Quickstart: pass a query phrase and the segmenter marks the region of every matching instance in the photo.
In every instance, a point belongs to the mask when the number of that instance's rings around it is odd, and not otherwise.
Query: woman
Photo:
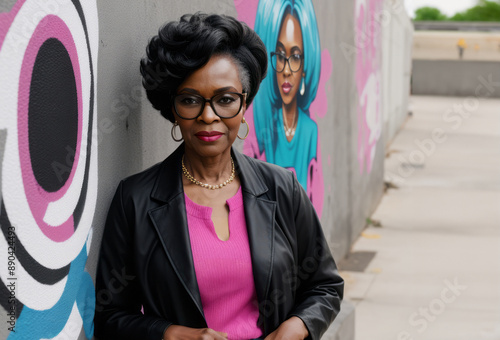
[[[166,24],[151,41],[141,67],[148,98],[164,117],[173,122],[172,136],[179,141],[178,128],[184,141],[174,153],[161,163],[120,183],[110,208],[103,237],[97,279],[96,336],[102,339],[288,339],[319,338],[339,311],[343,285],[310,202],[290,171],[244,156],[232,148],[240,126],[245,125],[244,112],[254,97],[267,68],[266,49],[254,31],[236,20],[227,16],[195,14],[183,16],[180,21]]]
[[[265,159],[269,162],[282,166],[295,172],[299,182],[309,194],[314,204],[314,193],[309,189],[315,171],[311,171],[311,167],[318,162],[318,129],[316,124],[309,116],[309,107],[315,98],[319,81],[321,65],[321,55],[319,37],[312,0],[260,0],[255,23],[255,30],[262,39],[268,51],[274,73],[263,81],[261,90],[255,98],[254,107],[254,121],[260,154],[265,153]]]

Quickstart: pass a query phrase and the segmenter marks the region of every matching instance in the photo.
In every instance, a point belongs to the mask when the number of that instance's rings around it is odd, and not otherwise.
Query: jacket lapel
[[[204,317],[203,309],[195,272],[188,230],[185,203],[180,166],[180,162],[184,149],[182,144],[176,151],[163,162],[161,169],[151,196],[153,199],[162,201],[167,204],[149,211],[148,213],[153,222],[156,231],[166,254],[176,274],[196,305],[200,313]]]
[[[245,215],[250,246],[255,286],[259,302],[259,309],[266,308],[267,304],[265,302],[268,298],[271,274],[273,269],[274,242],[274,225],[275,203],[259,199],[250,194],[245,194],[244,199]]]
[[[251,161],[233,149],[237,172],[240,176],[242,185],[244,206],[251,253],[255,286],[259,302],[259,309],[266,308],[266,302],[268,298],[269,290],[274,259],[274,222],[275,218],[276,202],[270,200],[265,197],[259,197],[266,193],[268,189],[261,179],[261,175]],[[264,323],[265,333],[267,327]]]

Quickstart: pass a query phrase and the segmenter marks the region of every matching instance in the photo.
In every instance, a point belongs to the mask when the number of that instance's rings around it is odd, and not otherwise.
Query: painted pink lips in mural
[[[285,94],[288,94],[291,90],[293,86],[288,82],[284,82],[282,85],[282,89]]]

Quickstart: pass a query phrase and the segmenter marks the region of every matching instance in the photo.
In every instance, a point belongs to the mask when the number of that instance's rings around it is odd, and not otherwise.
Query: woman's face
[[[201,157],[213,157],[229,151],[236,137],[246,108],[244,101],[241,109],[235,117],[223,119],[216,115],[209,103],[206,102],[202,113],[197,119],[187,120],[183,119],[174,113],[176,119],[180,128],[185,144],[186,150],[193,151]],[[230,58],[222,55],[212,57],[207,64],[190,75],[177,89],[177,94],[196,95],[209,99],[218,94],[229,92],[233,92],[242,93],[242,85],[239,78],[238,68]]]
[[[284,19],[279,34],[276,48],[276,52],[285,54],[287,58],[295,54],[303,55],[303,44],[301,28],[298,19],[290,14],[287,14]],[[286,62],[284,70],[280,73],[276,71],[277,82],[283,103],[286,105],[291,103],[295,99],[300,88],[301,82],[303,75],[303,59],[299,70],[295,72],[291,72],[289,63]]]

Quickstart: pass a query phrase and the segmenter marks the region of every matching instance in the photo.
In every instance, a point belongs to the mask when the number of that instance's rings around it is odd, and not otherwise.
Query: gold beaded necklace
[[[234,163],[232,158],[231,156],[231,161],[232,169],[231,176],[224,182],[218,185],[212,185],[200,182],[191,175],[187,169],[184,163],[184,155],[182,158],[182,169],[183,173],[188,180],[195,184],[204,188],[212,190],[219,189],[229,184],[234,180],[235,176],[235,168]]]

